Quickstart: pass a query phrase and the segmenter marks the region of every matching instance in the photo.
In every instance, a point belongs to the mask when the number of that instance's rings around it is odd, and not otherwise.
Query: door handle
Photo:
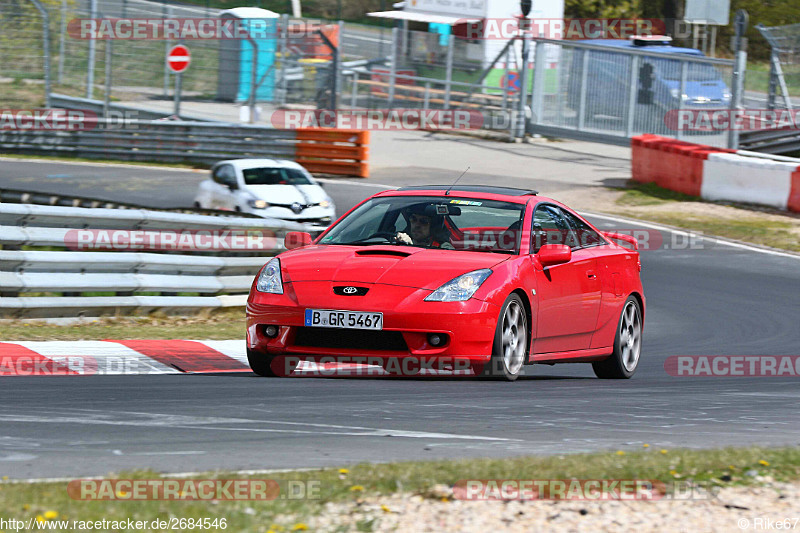
[[[590,270],[586,272],[587,277],[590,279],[596,279],[596,275],[594,271]]]

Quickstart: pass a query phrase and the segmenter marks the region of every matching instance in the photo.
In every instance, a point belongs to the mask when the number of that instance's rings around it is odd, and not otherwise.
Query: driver
[[[408,221],[407,233],[403,232],[398,232],[396,236],[396,241],[402,244],[449,249],[454,249],[453,245],[445,238],[437,238],[436,231],[444,229],[443,218],[441,215],[430,216],[426,213],[424,204],[410,207],[405,214]]]

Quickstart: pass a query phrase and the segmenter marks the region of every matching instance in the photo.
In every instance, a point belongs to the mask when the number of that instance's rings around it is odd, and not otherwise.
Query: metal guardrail
[[[121,125],[119,120],[92,117],[71,131],[51,130],[0,130],[0,151],[19,153],[142,161],[180,162],[211,164],[224,159],[251,158],[274,158],[295,160],[312,172],[367,177],[369,132],[354,130],[333,130],[322,128],[293,129],[287,130],[255,126],[204,122],[125,120]]]
[[[105,111],[105,104],[101,101],[58,94],[50,94],[50,106],[53,108],[89,110],[95,113],[99,116],[103,116]],[[121,118],[129,117],[141,120],[157,120],[167,118],[174,115],[167,113],[141,107],[136,107],[110,103],[107,107],[111,113]],[[181,113],[179,119],[195,122],[215,122],[206,118],[193,116]]]
[[[48,206],[29,204],[16,204],[0,203],[0,225],[16,226],[20,230],[42,229],[25,226],[46,226],[52,228],[147,229],[269,229],[279,231],[307,231],[311,226],[277,219],[233,217],[223,217],[193,214],[163,212],[145,209],[118,209]],[[4,234],[0,234],[0,239],[6,238]]]
[[[41,192],[19,189],[5,188],[0,185],[0,203],[28,204],[70,207],[124,209],[144,209],[152,211],[208,215],[231,217],[261,218],[260,216],[250,213],[191,207],[157,208],[142,206],[142,205],[84,196],[66,195],[61,193]]]
[[[283,237],[287,231],[307,231],[315,227],[273,219],[223,217],[151,211],[142,209],[112,209],[0,203],[0,316],[23,317],[88,316],[124,311],[179,310],[243,305],[255,274],[268,258],[283,249]],[[194,250],[190,253],[172,250],[160,253],[155,251],[74,251],[75,230],[140,230],[158,233],[168,230],[175,232],[199,230],[258,230],[275,236],[272,246],[262,250],[234,249],[217,252]]]
[[[739,146],[740,149],[760,152],[770,154],[785,154],[800,151],[800,131],[793,128],[787,129],[767,129],[755,131],[740,132],[739,137],[740,141]]]

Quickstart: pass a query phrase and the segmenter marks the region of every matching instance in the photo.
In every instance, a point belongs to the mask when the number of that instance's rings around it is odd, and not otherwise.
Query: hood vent
[[[364,250],[356,251],[356,255],[361,256],[385,256],[404,257],[408,257],[413,254],[406,252],[397,250],[385,249],[368,249]]]

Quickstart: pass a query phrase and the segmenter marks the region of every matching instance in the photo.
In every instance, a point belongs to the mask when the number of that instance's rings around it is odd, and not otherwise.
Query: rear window
[[[302,171],[292,168],[261,167],[263,168],[255,168],[245,169],[242,171],[244,179],[246,185],[279,185],[283,184],[294,185],[310,184],[312,183]]]

